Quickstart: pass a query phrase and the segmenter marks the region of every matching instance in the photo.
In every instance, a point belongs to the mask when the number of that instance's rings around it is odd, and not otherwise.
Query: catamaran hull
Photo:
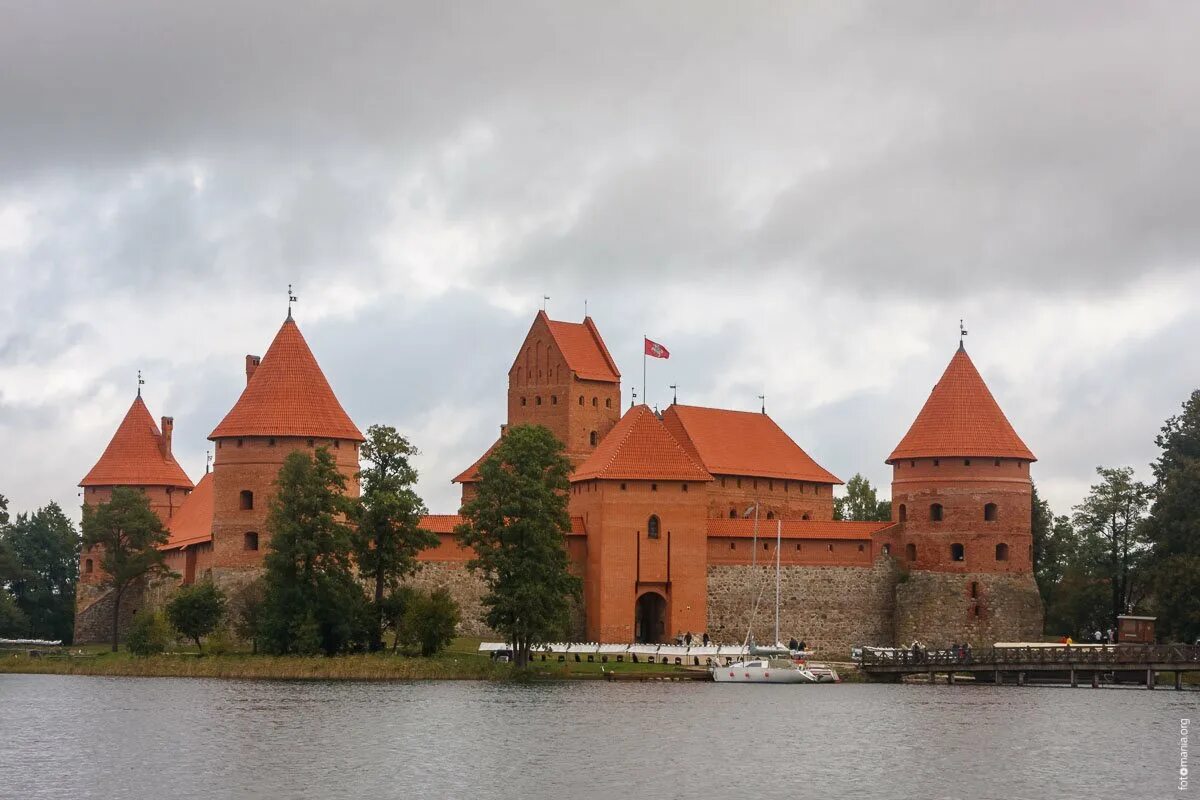
[[[717,667],[713,669],[713,681],[718,682],[767,684],[805,684],[818,682],[814,677],[800,670],[784,668],[770,668],[742,667],[735,664],[728,667]]]

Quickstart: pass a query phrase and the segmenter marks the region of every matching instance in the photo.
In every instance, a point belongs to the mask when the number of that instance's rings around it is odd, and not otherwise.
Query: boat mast
[[[779,628],[780,618],[780,557],[781,531],[782,517],[777,520],[776,560],[776,574],[775,621],[775,646],[778,647],[780,643],[780,632]]]

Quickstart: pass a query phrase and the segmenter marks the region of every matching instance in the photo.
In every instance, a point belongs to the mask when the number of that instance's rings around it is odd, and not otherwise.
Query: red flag
[[[670,354],[666,347],[644,337],[644,353],[649,356],[664,359],[668,359]]]

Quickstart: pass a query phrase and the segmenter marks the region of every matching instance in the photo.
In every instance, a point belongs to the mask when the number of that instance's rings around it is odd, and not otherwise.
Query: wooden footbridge
[[[976,681],[1023,685],[1029,681],[1069,680],[1071,686],[1078,686],[1081,678],[1097,688],[1102,681],[1144,684],[1149,690],[1154,688],[1158,673],[1174,673],[1174,689],[1182,689],[1182,675],[1187,672],[1200,672],[1200,645],[1097,645],[999,644],[977,651],[888,648],[864,648],[860,667],[870,678],[898,680],[903,675],[928,674],[931,683],[936,675],[945,674],[948,683],[954,684],[956,675],[971,675]]]

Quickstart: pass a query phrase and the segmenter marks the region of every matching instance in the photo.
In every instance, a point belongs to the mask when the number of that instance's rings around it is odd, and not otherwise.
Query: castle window
[[[524,397],[520,397],[520,402],[521,406],[526,406],[527,404],[527,399]]]
[[[931,521],[938,522],[943,521],[943,505],[936,503],[930,505],[930,510],[929,517]]]
[[[952,561],[961,562],[965,560],[965,551],[964,546],[960,543],[953,543],[951,546],[951,557]]]
[[[1024,470],[1025,468],[1025,462],[1018,462],[1018,465],[1019,469]]]
[[[652,492],[656,492],[658,487],[656,483],[652,483],[651,486],[651,490]]]
[[[772,511],[768,511],[765,517],[769,520],[774,519],[774,512]]]
[[[276,446],[276,439],[273,437],[269,437],[268,441],[268,445],[272,447]]]
[[[1000,467],[1001,465],[1001,460],[998,458],[994,460],[994,466],[996,467]]]
[[[864,550],[864,545],[860,543],[858,546],[858,552],[863,552]]]
[[[970,585],[970,595],[971,599],[978,599],[978,583],[973,581]]]
[[[252,510],[254,506],[254,501],[253,492],[249,490],[242,490],[240,493],[240,510]]]
[[[334,448],[335,449],[340,449],[340,440],[334,440],[332,441]]]
[[[246,532],[244,535],[244,550],[249,551],[257,551],[259,548],[258,532]]]
[[[620,482],[620,490],[622,491],[626,491],[627,487],[626,483],[622,482],[621,484]]]
[[[738,515],[736,509],[732,508],[731,508],[729,512],[729,518],[732,519],[736,519]]]
[[[984,507],[984,520],[988,522],[995,522],[997,519],[997,504],[993,503],[987,503]]]
[[[831,543],[827,545],[827,551],[832,553],[833,549],[833,544]]]
[[[557,405],[557,396],[552,394],[551,399],[551,404],[553,405]]]
[[[243,439],[239,438],[238,440],[237,438],[237,447],[239,447],[239,448],[243,446]]]
[[[810,520],[810,514],[806,512],[802,516],[802,520]]]
[[[84,570],[85,574],[89,574],[93,573],[94,567],[93,560],[89,558],[84,561]]]
[[[585,399],[583,395],[579,396],[578,404],[582,407],[585,403]]]
[[[612,402],[611,398],[607,398],[605,404],[607,409],[612,407]]]
[[[306,441],[307,446],[311,448],[314,447],[314,439],[309,438],[311,439],[307,439],[307,443]]]
[[[963,461],[964,466],[968,467],[972,464],[971,463],[970,459],[964,459],[964,463]]]
[[[916,461],[914,460],[910,460],[910,468],[915,468],[916,465]]]
[[[769,491],[773,491],[773,480],[769,480],[768,485],[768,489]]]
[[[598,443],[598,433],[595,431],[591,431],[589,438],[591,446],[596,446]]]
[[[900,504],[898,508],[898,521],[904,523],[907,519],[907,509],[905,504]]]
[[[890,544],[884,544],[882,547],[882,551],[883,555],[890,555]]]
[[[1009,546],[1005,543],[998,543],[995,548],[995,559],[998,561],[1007,561],[1009,558]]]
[[[593,407],[597,407],[598,405],[598,399],[595,395],[594,397],[593,395],[592,402]]]
[[[539,406],[542,404],[542,399],[540,396],[536,396],[535,399],[535,404]]]
[[[681,484],[681,491],[683,492],[687,492],[688,490],[688,486],[686,483],[682,483],[684,484]]]
[[[797,552],[801,551],[801,543],[797,542],[796,547]]]
[[[660,523],[659,518],[655,515],[651,515],[648,520],[647,525],[647,536],[651,539],[658,539],[660,535]]]
[[[736,548],[736,543],[731,541],[729,545],[729,549],[731,550],[735,550]]]
[[[933,458],[933,466],[936,467],[940,466],[940,460],[935,458],[934,460]]]
[[[740,477],[736,479],[736,484],[737,488],[741,488],[742,484],[741,478]]]
[[[769,550],[769,543],[766,541],[763,542],[763,547],[764,551]]]
[[[726,481],[725,477],[721,477],[721,484],[722,488],[726,488]]]
[[[912,543],[908,543],[905,547],[905,559],[910,562],[915,562],[917,553],[916,545]]]

